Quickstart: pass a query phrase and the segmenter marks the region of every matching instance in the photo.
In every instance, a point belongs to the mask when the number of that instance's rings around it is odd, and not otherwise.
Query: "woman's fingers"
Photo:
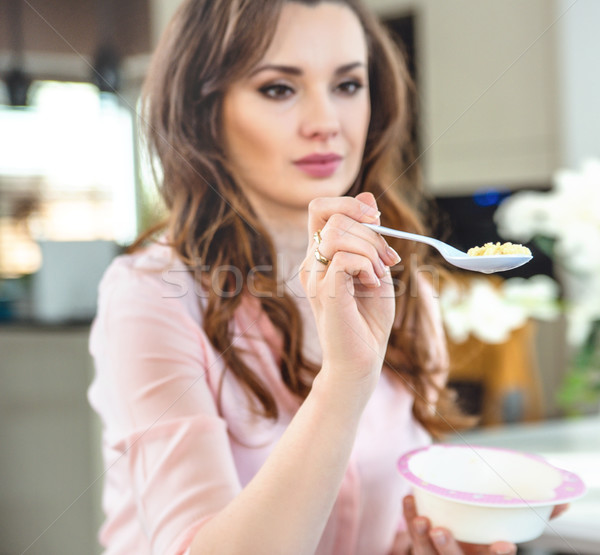
[[[321,242],[318,246],[320,254],[331,261],[339,251],[358,254],[370,260],[376,274],[381,278],[386,274],[386,267],[399,263],[399,256],[387,244],[383,237],[343,214],[338,213],[331,216],[325,225],[320,231]]]
[[[377,284],[387,274],[387,267],[398,263],[401,257],[390,247],[382,236],[360,224],[363,223],[379,223],[379,214],[374,196],[370,193],[360,193],[357,197],[317,198],[309,204],[309,231],[311,239],[308,256],[314,255],[313,269],[321,270],[318,275],[325,276],[322,265],[327,265],[340,253],[350,253],[359,255],[371,261],[372,272],[365,269],[362,264],[349,275],[358,277],[361,283],[367,286]],[[353,266],[345,260],[343,266]]]
[[[429,520],[425,517],[420,516],[407,523],[409,531],[413,543],[412,550],[413,555],[439,555],[432,543],[429,535],[431,526]]]
[[[345,197],[336,197],[332,198],[317,198],[311,201],[309,205],[309,233],[311,238],[315,231],[323,229],[330,218],[335,214],[344,214],[356,222],[369,223],[379,223],[379,218],[380,214],[376,206],[362,202],[359,198]],[[359,195],[360,198],[367,199],[363,195]],[[374,197],[371,202],[375,204]]]
[[[430,530],[429,535],[437,555],[465,555],[461,547],[457,542],[449,531],[440,527]]]
[[[408,495],[403,498],[403,514],[407,522],[411,521],[413,519],[418,516],[415,503],[414,496]]]
[[[457,542],[450,531],[444,528],[438,527],[430,531],[430,537],[438,555],[516,555],[517,551],[517,546],[513,543],[502,541],[496,542],[490,545],[482,545]]]
[[[550,516],[550,520],[557,517],[564,513],[568,509],[570,505],[568,504],[560,504],[555,506],[554,506],[553,510]]]
[[[457,542],[450,531],[441,527],[432,528],[428,519],[418,515],[413,495],[408,495],[403,500],[403,509],[409,532],[413,543],[412,550],[413,555],[516,555],[517,547],[513,543],[501,541],[488,545],[480,545]]]
[[[412,551],[413,555],[438,555],[432,544],[429,536],[430,526],[429,520],[425,517],[418,516],[413,496],[409,495],[403,499],[403,507],[404,515],[412,542]]]
[[[407,531],[400,531],[396,534],[392,548],[388,555],[413,555],[412,546],[412,542],[410,536]]]
[[[380,280],[371,263],[363,256],[357,254],[346,252],[337,252],[332,259],[328,272],[334,272],[336,285],[343,285],[350,279],[357,279],[363,285],[367,287],[379,287],[381,284]]]
[[[500,541],[502,542],[496,542],[489,547],[489,551],[490,555],[515,555],[517,552],[517,546],[509,542]]]

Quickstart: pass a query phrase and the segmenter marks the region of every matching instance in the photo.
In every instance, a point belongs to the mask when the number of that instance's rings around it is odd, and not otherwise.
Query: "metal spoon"
[[[444,259],[451,264],[460,268],[467,270],[482,272],[487,274],[496,272],[505,271],[516,268],[528,262],[532,259],[531,255],[514,254],[508,255],[495,255],[471,256],[437,239],[421,235],[396,230],[372,224],[364,224],[365,226],[383,235],[425,243],[437,249]]]

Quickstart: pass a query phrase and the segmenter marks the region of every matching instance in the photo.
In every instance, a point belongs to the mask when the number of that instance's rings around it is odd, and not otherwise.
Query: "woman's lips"
[[[337,169],[342,161],[342,157],[336,154],[312,154],[293,162],[297,167],[312,177],[323,178],[331,176]]]

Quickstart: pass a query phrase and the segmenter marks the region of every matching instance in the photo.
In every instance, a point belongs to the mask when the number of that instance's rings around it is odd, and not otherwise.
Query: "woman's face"
[[[306,212],[308,203],[318,196],[341,196],[350,188],[360,168],[370,117],[366,39],[359,20],[349,8],[335,3],[323,3],[312,7],[292,2],[284,6],[272,43],[261,62],[243,79],[234,83],[225,94],[223,111],[226,148],[238,182],[258,212],[285,217],[292,211]]]

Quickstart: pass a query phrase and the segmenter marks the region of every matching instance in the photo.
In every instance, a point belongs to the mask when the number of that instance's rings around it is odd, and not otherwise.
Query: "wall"
[[[417,18],[417,51],[419,56],[423,149],[423,165],[427,182],[432,191],[439,194],[465,193],[484,186],[506,186],[539,185],[547,183],[557,163],[556,90],[555,37],[553,3],[546,0],[505,0],[498,2],[475,0],[454,0],[443,2],[435,0],[370,0],[370,4],[382,15],[396,13],[400,10],[414,11]]]
[[[0,553],[8,555],[24,553],[31,555],[100,553],[100,547],[96,539],[100,521],[100,492],[103,474],[101,466],[100,445],[96,419],[87,403],[86,392],[92,373],[92,364],[87,348],[89,329],[85,327],[47,328],[0,327],[0,435],[2,442],[0,453]]]
[[[558,14],[565,13],[558,26],[558,43],[557,58],[559,77],[560,110],[559,117],[560,163],[567,167],[576,167],[587,157],[600,157],[600,63],[598,55],[600,51],[600,34],[597,29],[600,18],[600,2],[593,0],[557,0],[555,9]]]

